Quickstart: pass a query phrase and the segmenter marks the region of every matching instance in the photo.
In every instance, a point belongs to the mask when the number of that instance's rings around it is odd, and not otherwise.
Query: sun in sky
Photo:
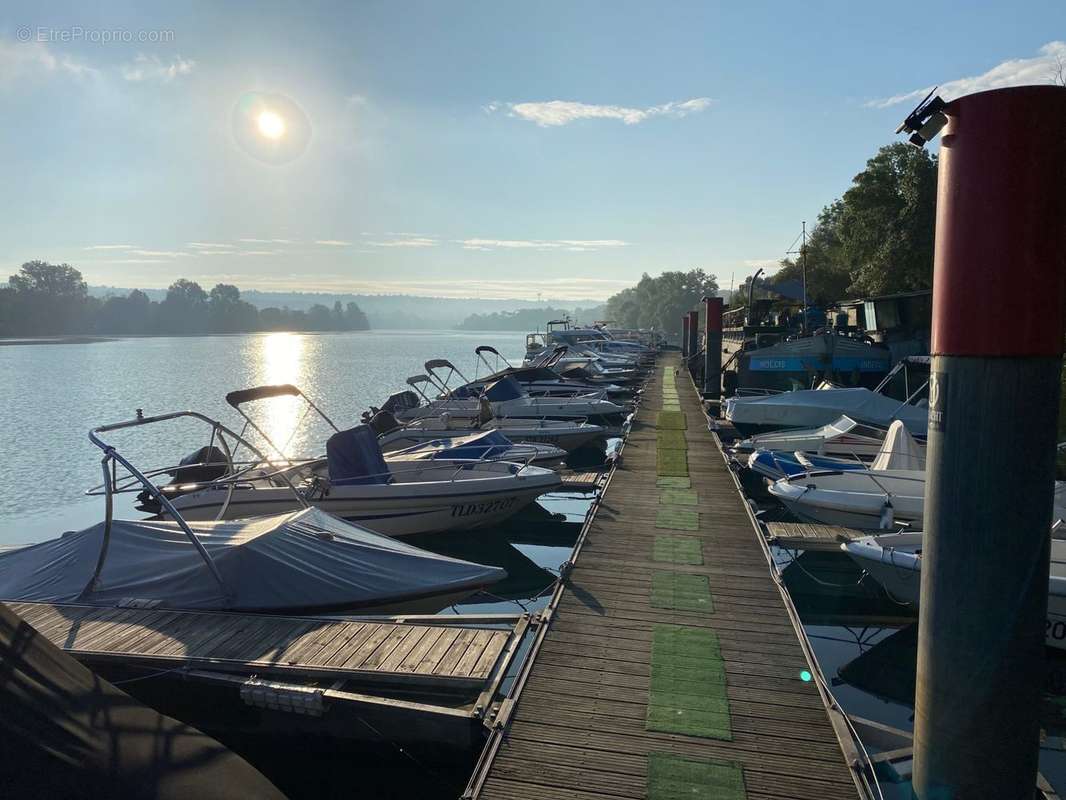
[[[284,135],[286,127],[284,119],[277,113],[271,110],[264,110],[257,116],[257,125],[260,134],[269,139],[274,140],[280,139]]]

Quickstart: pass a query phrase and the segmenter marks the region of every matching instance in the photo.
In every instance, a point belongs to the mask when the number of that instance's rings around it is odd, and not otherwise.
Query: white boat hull
[[[922,527],[924,515],[924,472],[906,470],[871,472],[864,470],[838,472],[815,472],[779,480],[770,485],[769,492],[797,517],[811,522],[855,528],[862,530],[890,530],[900,523],[905,523],[918,530]]]
[[[890,596],[899,601],[919,607],[921,576],[921,533],[901,534],[865,537],[842,545],[843,549],[854,562],[882,586]],[[1052,541],[1052,561],[1045,632],[1045,644],[1050,647],[1066,651],[1066,548],[1066,542]]]
[[[306,498],[313,506],[387,536],[398,537],[418,534],[482,528],[502,522],[546,492],[561,488],[562,482],[557,473],[535,467],[525,467],[516,475],[456,480],[439,480],[331,486],[324,491],[311,491]],[[259,481],[240,485],[234,489],[223,518],[229,519],[276,514],[299,507],[290,488]],[[212,520],[217,518],[226,500],[228,487],[214,486],[172,498],[172,503],[182,516],[191,520]],[[432,469],[441,473],[457,471],[457,467],[443,461]]]

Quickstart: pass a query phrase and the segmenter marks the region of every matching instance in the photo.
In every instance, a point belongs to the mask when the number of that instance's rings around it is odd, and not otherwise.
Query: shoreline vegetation
[[[219,283],[207,293],[198,283],[181,278],[173,282],[162,301],[152,301],[144,292],[134,289],[124,296],[114,295],[103,298],[91,296],[80,272],[71,265],[33,261],[23,264],[19,272],[9,278],[7,286],[0,286],[0,339],[31,340],[54,340],[64,337],[80,339],[112,335],[194,335],[288,331],[311,332],[360,331],[371,329],[366,315],[354,301],[343,306],[338,300],[331,308],[317,303],[306,311],[286,308],[259,308],[241,299],[237,286]]]

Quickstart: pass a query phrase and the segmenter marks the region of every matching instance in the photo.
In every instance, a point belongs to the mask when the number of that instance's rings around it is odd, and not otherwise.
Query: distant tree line
[[[566,318],[592,323],[604,313],[604,307],[600,305],[588,309],[578,308],[571,310],[547,306],[481,314],[472,314],[455,327],[460,330],[515,331],[531,332],[545,328],[548,321]]]
[[[0,336],[46,336],[80,334],[157,335],[187,335],[289,330],[296,331],[349,331],[370,329],[367,317],[353,301],[344,306],[338,301],[332,308],[317,303],[305,311],[285,308],[258,308],[242,300],[237,286],[219,283],[208,292],[195,282],[180,278],[171,284],[163,301],[151,301],[143,291],[133,290],[126,296],[91,297],[81,273],[70,265],[32,261],[22,265],[18,273],[10,277],[7,286],[0,287]]]
[[[646,272],[636,286],[625,289],[609,298],[607,302],[606,316],[622,328],[650,328],[669,333],[678,333],[681,328],[681,316],[686,312],[699,308],[701,299],[705,296],[715,296],[718,290],[717,277],[700,269],[694,269],[687,272],[675,271],[665,272],[653,279]]]

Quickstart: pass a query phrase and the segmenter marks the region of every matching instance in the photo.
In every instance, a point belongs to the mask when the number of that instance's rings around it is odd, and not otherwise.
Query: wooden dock
[[[766,522],[767,538],[769,543],[783,548],[810,551],[840,551],[840,545],[871,534],[868,531],[864,532],[856,529],[832,525],[780,522]]]
[[[439,624],[179,611],[15,602],[7,606],[58,647],[90,665],[104,663],[141,666],[160,669],[183,668],[295,678],[326,678],[336,680],[358,680],[361,684],[420,685],[458,691],[481,690],[502,656],[514,643],[516,630],[447,624],[449,617],[439,617]]]
[[[771,575],[766,546],[704,416],[687,375],[673,375],[680,358],[672,353],[663,357],[596,512],[579,541],[572,569],[548,610],[551,622],[538,630],[531,659],[497,718],[497,727],[464,796],[513,800],[623,798],[814,798],[821,799],[866,797],[842,714],[827,709],[827,701],[791,605]]]

